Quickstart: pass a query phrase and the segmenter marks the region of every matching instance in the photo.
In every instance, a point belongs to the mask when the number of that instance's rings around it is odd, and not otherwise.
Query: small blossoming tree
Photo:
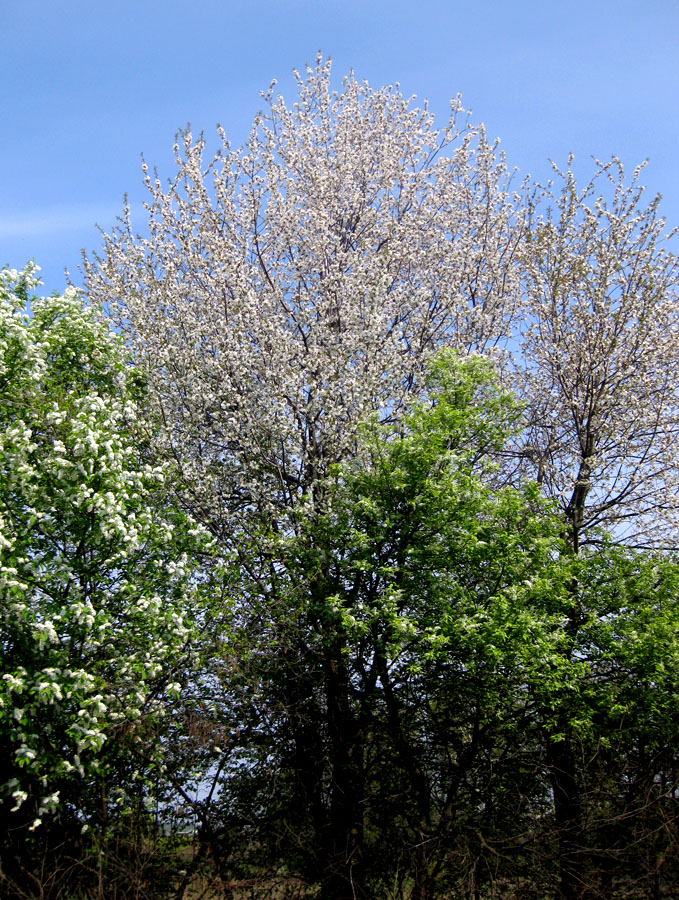
[[[200,581],[194,572],[207,540],[188,518],[165,504],[166,467],[149,464],[132,436],[141,398],[141,381],[129,365],[119,339],[69,288],[64,295],[37,300],[28,296],[37,283],[34,267],[19,273],[5,268],[0,274],[0,638],[3,656],[0,683],[1,810],[8,824],[37,828],[49,813],[62,812],[64,803],[82,824],[93,811],[86,800],[94,783],[106,780],[108,767],[118,754],[137,754],[148,762],[160,749],[149,723],[158,719],[184,676],[191,631],[190,611],[199,605]],[[122,803],[124,791],[108,799]]]
[[[659,213],[659,196],[647,202],[640,181],[642,166],[628,179],[619,160],[598,164],[594,176],[583,188],[577,184],[570,162],[564,173],[555,168],[554,181],[541,191],[528,211],[523,270],[524,282],[516,386],[529,407],[521,451],[546,492],[561,504],[573,549],[599,541],[602,528],[626,545],[678,547],[679,473],[676,450],[679,437],[679,388],[676,376],[679,342],[679,263],[664,222]]]

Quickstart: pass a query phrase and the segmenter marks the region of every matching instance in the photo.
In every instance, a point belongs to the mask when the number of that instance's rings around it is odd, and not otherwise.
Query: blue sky
[[[0,261],[19,268],[32,256],[41,267],[45,294],[65,287],[64,267],[78,284],[81,247],[93,251],[101,245],[95,222],[108,230],[121,210],[124,192],[136,208],[143,200],[140,153],[166,177],[172,174],[172,142],[177,129],[188,123],[210,136],[219,121],[235,144],[242,142],[261,103],[259,93],[276,77],[283,94],[292,99],[291,69],[314,61],[318,49],[331,57],[337,81],[350,69],[376,87],[398,81],[404,93],[429,100],[431,110],[444,119],[450,97],[460,92],[475,121],[483,121],[490,137],[499,137],[510,164],[541,179],[548,175],[548,158],[564,164],[571,150],[582,173],[590,171],[590,157],[619,156],[629,170],[648,156],[644,180],[651,192],[664,194],[662,209],[670,225],[679,224],[679,3],[675,0],[476,0],[278,0],[118,0],[114,3],[97,0],[0,0],[0,96],[2,100],[0,155]]]

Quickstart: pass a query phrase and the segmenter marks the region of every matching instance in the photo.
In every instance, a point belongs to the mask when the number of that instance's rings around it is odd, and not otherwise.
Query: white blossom
[[[528,404],[529,429],[523,434],[519,451],[548,492],[562,504],[576,542],[596,536],[595,527],[603,524],[616,538],[645,546],[676,544],[679,504],[677,445],[679,438],[679,382],[676,377],[679,360],[679,267],[668,247],[664,221],[658,215],[659,197],[644,205],[639,168],[627,182],[621,163],[598,164],[595,176],[584,188],[578,188],[571,166],[564,173],[555,168],[556,184],[548,186],[530,219],[524,255],[524,301],[516,385]]]
[[[674,543],[679,505],[676,459],[678,316],[676,259],[665,245],[657,198],[644,206],[638,168],[628,183],[618,161],[598,165],[594,179],[580,189],[570,167],[543,191],[515,191],[498,148],[467,121],[458,97],[449,122],[437,131],[427,107],[417,108],[392,87],[375,90],[349,75],[340,91],[332,91],[329,63],[320,60],[297,79],[298,99],[291,107],[271,89],[245,146],[234,150],[220,129],[222,145],[212,161],[204,162],[205,141],[186,132],[175,148],[177,171],[168,188],[143,165],[149,196],[147,237],[135,235],[127,208],[121,226],[106,236],[103,256],[86,262],[89,297],[110,310],[149,374],[156,409],[166,426],[156,443],[168,458],[180,459],[185,503],[236,549],[254,510],[286,527],[286,510],[308,515],[315,501],[315,486],[332,465],[355,452],[357,424],[374,410],[384,419],[399,414],[406,393],[421,389],[421,370],[429,354],[444,343],[464,353],[494,353],[504,379],[526,403],[527,419],[505,471],[538,478],[546,492],[561,503],[575,540],[603,525],[619,539],[648,544]]]
[[[168,189],[145,172],[150,197],[148,238],[135,236],[127,209],[122,227],[106,237],[105,257],[86,263],[89,295],[94,302],[108,305],[149,373],[157,407],[168,427],[160,438],[167,455],[180,455],[183,479],[192,486],[185,496],[200,518],[220,523],[221,533],[236,532],[253,507],[283,510],[304,503],[319,478],[354,446],[357,424],[375,409],[394,416],[408,391],[417,388],[425,357],[445,342],[466,350],[485,351],[506,340],[521,287],[515,262],[522,231],[504,160],[479,127],[471,127],[457,99],[449,123],[437,130],[426,107],[419,109],[392,87],[375,90],[349,76],[338,94],[330,88],[330,65],[320,60],[298,80],[299,100],[292,108],[271,92],[244,148],[234,151],[221,131],[222,147],[207,166],[202,159],[205,142],[186,133],[176,151],[178,172]]]
[[[31,316],[24,315],[25,287],[33,284],[32,268],[18,274],[0,270],[0,593],[2,604],[0,635],[6,656],[0,687],[0,721],[8,746],[0,792],[13,794],[16,809],[30,798],[23,780],[38,781],[48,790],[39,803],[40,817],[53,813],[60,798],[49,786],[70,777],[98,777],[102,748],[119,727],[140,728],[144,716],[155,714],[146,699],[153,695],[160,710],[165,696],[156,689],[167,668],[178,664],[191,629],[190,610],[197,607],[193,559],[207,547],[207,536],[188,518],[185,527],[167,520],[164,486],[171,473],[169,466],[149,466],[140,460],[129,425],[133,404],[126,381],[134,374],[118,336],[70,289],[61,297],[31,300]]]

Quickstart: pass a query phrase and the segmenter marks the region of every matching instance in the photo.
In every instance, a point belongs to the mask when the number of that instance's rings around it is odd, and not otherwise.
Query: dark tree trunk
[[[323,843],[323,870],[321,900],[365,900],[368,896],[365,883],[364,848],[364,753],[362,729],[350,701],[348,675],[339,645],[328,649],[325,675],[331,776],[329,818]]]
[[[572,729],[565,709],[561,709],[558,714],[556,728],[548,737],[548,760],[554,799],[554,813],[558,839],[559,900],[581,900],[585,895],[585,870],[587,861],[582,840],[583,825],[580,789],[577,778],[577,770],[572,743]],[[594,437],[588,432],[576,483],[565,513],[567,522],[566,541],[570,552],[576,557],[580,551],[581,531],[583,525],[586,501],[591,485],[590,481],[591,471],[590,461],[594,450]],[[575,577],[569,588],[572,603],[565,628],[569,639],[566,654],[571,655],[582,621],[582,610],[578,596],[579,587]]]
[[[579,788],[576,777],[576,769],[571,742],[568,736],[564,735],[557,738],[550,738],[548,746],[550,773],[554,796],[554,811],[558,837],[559,893],[560,900],[579,900],[583,895],[583,880],[582,875],[584,862],[581,845],[582,813]]]

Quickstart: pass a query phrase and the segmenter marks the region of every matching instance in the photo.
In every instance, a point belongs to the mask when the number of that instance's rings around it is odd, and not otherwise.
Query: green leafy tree
[[[535,682],[534,689],[540,716],[550,737],[567,727],[573,754],[580,829],[574,836],[574,889],[581,897],[663,897],[677,881],[676,847],[679,810],[677,799],[677,746],[679,647],[679,567],[676,558],[657,553],[626,550],[604,542],[594,551],[584,551],[571,570],[575,576],[568,589],[572,597],[575,593],[581,613],[580,627],[569,642],[568,655],[554,661],[553,676]],[[562,783],[551,775],[556,789]]]
[[[447,352],[431,363],[427,380],[429,397],[389,433],[378,425],[368,432],[363,454],[345,467],[342,488],[345,520],[337,533],[333,557],[345,560],[345,605],[356,645],[354,671],[349,670],[348,691],[361,671],[380,686],[374,704],[381,722],[367,729],[374,737],[370,807],[365,823],[375,842],[366,856],[378,855],[384,864],[382,892],[399,876],[412,897],[433,897],[462,890],[481,879],[483,848],[497,841],[508,859],[522,846],[517,819],[502,814],[512,807],[536,815],[544,806],[544,774],[535,763],[535,740],[516,741],[517,734],[534,729],[525,693],[527,674],[554,654],[560,640],[554,601],[563,591],[563,570],[551,562],[560,545],[556,523],[533,486],[521,491],[496,486],[493,461],[520,417],[515,399],[497,388],[489,363],[478,359],[462,363]],[[394,867],[394,856],[379,854],[387,834],[390,849],[398,848],[400,873]]]
[[[516,861],[523,843],[512,807],[522,807],[522,826],[545,807],[548,784],[536,754],[537,736],[510,751],[518,734],[533,729],[525,678],[559,650],[561,616],[554,596],[564,592],[562,568],[553,564],[560,546],[557,522],[540,501],[535,486],[524,491],[496,487],[492,456],[502,447],[520,412],[514,399],[494,386],[490,365],[479,359],[462,363],[446,353],[430,365],[425,399],[393,426],[372,420],[362,427],[357,454],[316,486],[315,515],[301,513],[294,533],[261,532],[257,546],[269,548],[271,566],[265,596],[257,596],[254,583],[235,611],[238,637],[212,660],[216,676],[221,669],[221,694],[212,681],[204,699],[216,709],[213,732],[226,734],[219,752],[221,789],[208,815],[225,868],[244,878],[249,866],[276,868],[281,859],[328,898],[380,896],[395,889],[417,898],[441,896],[481,877],[479,833],[498,841]],[[490,815],[492,793],[498,808]]]

